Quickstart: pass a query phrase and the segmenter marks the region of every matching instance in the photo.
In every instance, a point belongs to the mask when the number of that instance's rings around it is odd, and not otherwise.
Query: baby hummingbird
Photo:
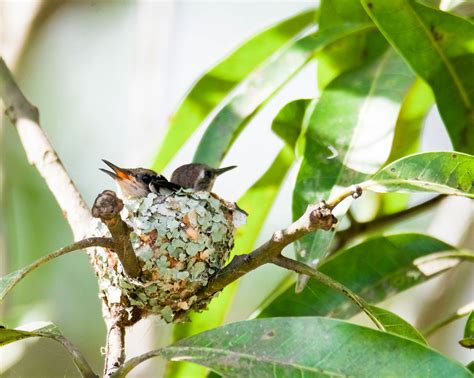
[[[178,167],[172,174],[170,181],[185,188],[193,189],[197,191],[206,191],[211,192],[216,178],[223,173],[236,168],[236,166],[232,166],[221,168],[213,168],[205,164],[192,163]]]
[[[165,188],[174,191],[181,189],[181,186],[175,183],[170,182],[163,176],[149,169],[141,168],[135,168],[131,169],[127,168],[121,168],[106,160],[102,161],[113,170],[99,169],[112,177],[116,183],[122,198],[134,197],[134,198],[147,196],[150,192],[158,193],[160,188]]]

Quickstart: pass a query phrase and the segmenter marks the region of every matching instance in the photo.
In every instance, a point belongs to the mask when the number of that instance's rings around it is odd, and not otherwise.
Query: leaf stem
[[[385,331],[385,329],[376,317],[370,310],[367,302],[348,288],[337,281],[334,280],[330,277],[303,263],[286,257],[282,255],[278,255],[273,258],[271,262],[276,265],[295,272],[309,276],[327,286],[343,294],[352,301],[363,311],[367,314],[367,315],[378,328]]]
[[[422,331],[423,335],[426,337],[430,336],[441,328],[454,321],[469,315],[470,312],[474,310],[474,301],[463,306],[456,311],[440,321],[433,324],[428,327]]]

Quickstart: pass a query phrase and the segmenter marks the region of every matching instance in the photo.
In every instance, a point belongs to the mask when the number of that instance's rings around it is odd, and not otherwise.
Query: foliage
[[[273,121],[272,129],[285,143],[269,168],[238,202],[249,213],[248,224],[237,231],[233,256],[252,251],[281,187],[289,178],[287,174],[293,165],[298,171],[292,194],[293,220],[300,218],[309,205],[337,196],[345,188],[355,185],[362,190],[379,192],[383,205],[395,209],[394,224],[398,212],[410,213],[407,197],[393,197],[385,192],[425,192],[474,198],[474,75],[474,27],[471,21],[412,0],[385,1],[381,0],[322,0],[320,11],[311,10],[287,19],[251,38],[201,77],[186,96],[172,119],[153,166],[161,171],[199,126],[205,125],[206,129],[194,156],[194,161],[218,167],[251,118],[309,62],[318,61],[318,83],[314,83],[314,98],[292,101],[285,105]],[[174,326],[174,340],[170,346],[127,361],[116,376],[122,376],[146,359],[159,355],[180,364],[168,368],[168,376],[205,376],[208,372],[182,363],[194,362],[225,376],[294,376],[298,375],[321,376],[345,375],[358,376],[470,376],[470,372],[459,363],[428,347],[429,343],[414,326],[396,314],[374,305],[473,259],[472,253],[422,233],[396,233],[388,227],[383,235],[368,237],[361,231],[352,240],[338,240],[339,227],[329,231],[319,230],[296,241],[294,248],[297,260],[316,269],[336,282],[342,290],[338,292],[317,279],[304,276],[286,279],[255,309],[258,318],[223,326],[236,292],[235,282],[212,302],[208,313],[192,314],[192,323]],[[422,132],[432,126],[424,121],[434,99],[452,143],[454,151],[420,151]],[[2,328],[0,334],[2,344],[33,336],[65,339],[54,326],[29,332]],[[0,281],[1,299],[28,272],[30,268],[3,277]],[[380,330],[369,329],[347,320],[363,310]],[[474,318],[471,311],[461,345],[472,347]],[[350,209],[347,201],[335,210],[341,220]],[[357,223],[349,212],[347,228]],[[377,222],[378,214],[370,222]]]

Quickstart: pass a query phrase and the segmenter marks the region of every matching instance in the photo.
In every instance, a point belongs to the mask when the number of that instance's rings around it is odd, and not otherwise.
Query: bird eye
[[[152,180],[152,176],[148,174],[143,174],[141,177],[142,182],[146,184],[146,185],[150,184],[150,183]]]
[[[204,177],[209,179],[212,178],[212,173],[209,171],[205,171],[204,176]]]

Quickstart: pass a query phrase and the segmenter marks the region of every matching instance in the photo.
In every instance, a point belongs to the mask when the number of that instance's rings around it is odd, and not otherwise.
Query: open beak
[[[221,174],[233,169],[237,167],[238,166],[227,166],[229,167],[219,168],[214,170],[214,172],[216,175],[217,176],[221,175]]]
[[[131,180],[131,175],[129,170],[127,169],[121,168],[115,165],[108,161],[103,159],[102,161],[109,167],[113,170],[109,171],[105,169],[100,168],[101,171],[107,174],[113,178],[115,180]]]

